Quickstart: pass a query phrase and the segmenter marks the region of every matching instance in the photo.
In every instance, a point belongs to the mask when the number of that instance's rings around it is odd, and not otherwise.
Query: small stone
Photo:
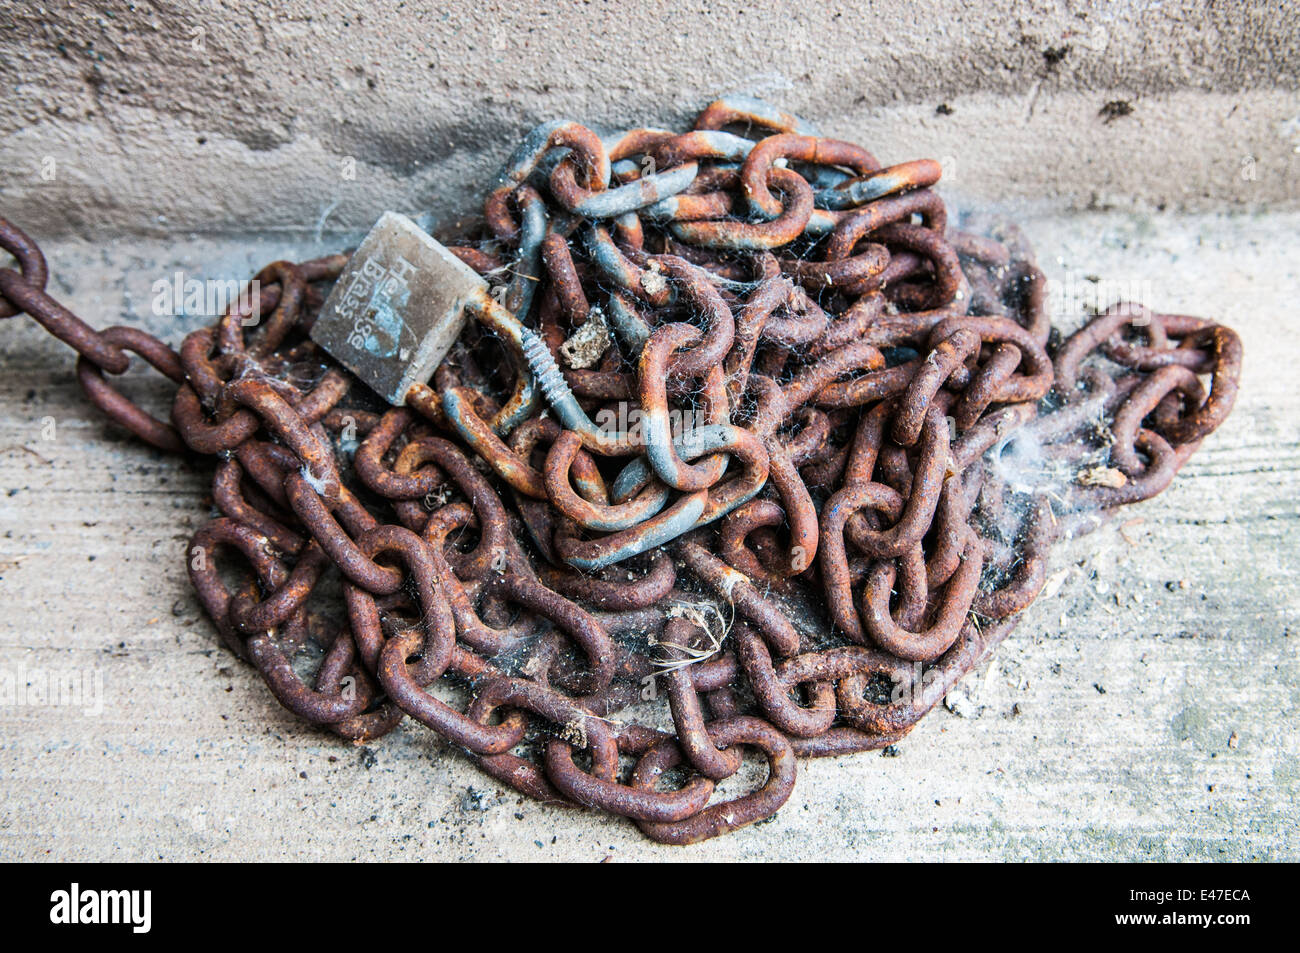
[[[587,319],[560,348],[560,353],[569,367],[576,369],[586,369],[597,365],[609,348],[611,341],[610,333],[602,312],[597,306],[589,310]]]
[[[646,293],[652,295],[659,295],[668,289],[667,279],[659,272],[659,266],[657,262],[652,262],[647,270],[641,274],[641,284]]]
[[[1095,486],[1113,488],[1122,488],[1127,484],[1128,480],[1125,474],[1116,468],[1108,467],[1093,467],[1081,471],[1077,474],[1075,479],[1077,483],[1083,486]]]
[[[947,693],[944,699],[944,705],[951,712],[961,718],[978,718],[979,709],[964,692],[955,689]]]

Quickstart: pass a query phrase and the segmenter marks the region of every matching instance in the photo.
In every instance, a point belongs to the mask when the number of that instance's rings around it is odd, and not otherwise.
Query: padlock
[[[324,304],[311,331],[311,338],[389,403],[401,406],[412,384],[426,382],[460,334],[472,307],[488,298],[486,281],[406,216],[386,211],[355,251]]]
[[[342,272],[310,332],[312,339],[390,404],[403,406],[412,384],[426,383],[472,316],[519,356],[521,363],[564,426],[578,433],[586,447],[606,452],[620,446],[591,421],[572,394],[544,341],[492,296],[485,281],[408,217],[394,212],[385,212],[361,243]]]

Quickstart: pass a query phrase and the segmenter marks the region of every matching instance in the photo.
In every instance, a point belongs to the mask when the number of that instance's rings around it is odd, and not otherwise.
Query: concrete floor
[[[630,823],[589,812],[540,806],[504,792],[424,728],[408,725],[369,748],[355,747],[298,722],[271,699],[254,672],[223,652],[192,594],[182,562],[189,534],[209,516],[201,502],[210,468],[170,459],[131,441],[88,410],[73,379],[70,354],[24,318],[0,326],[0,691],[58,674],[87,689],[79,707],[0,700],[0,859],[146,859],[871,860],[1300,860],[1300,773],[1297,768],[1300,468],[1295,367],[1300,358],[1300,216],[1146,215],[1117,210],[1070,216],[1020,212],[1042,264],[1066,299],[1078,301],[1110,282],[1137,289],[1156,308],[1213,316],[1239,330],[1247,358],[1238,407],[1163,496],[1127,511],[1109,527],[1057,550],[1048,586],[992,663],[962,683],[963,702],[934,712],[887,758],[878,754],[802,763],[795,794],[773,820],[691,849],[647,843]],[[178,340],[201,320],[152,315],[150,286],[180,270],[194,277],[245,277],[266,261],[340,247],[340,240],[192,239],[48,245],[53,292],[97,326],[127,322]]]

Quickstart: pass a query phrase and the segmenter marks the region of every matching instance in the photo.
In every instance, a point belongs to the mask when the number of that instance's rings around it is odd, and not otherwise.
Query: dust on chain
[[[1123,505],[1157,495],[1233,407],[1242,351],[1235,332],[1211,321],[1118,303],[1062,341],[1046,314],[1044,276],[1015,226],[997,223],[986,236],[949,224],[931,159],[884,168],[861,146],[817,136],[801,121],[754,102],[719,100],[684,134],[642,128],[603,139],[575,122],[546,123],[524,140],[487,196],[482,223],[455,236],[453,252],[498,287],[498,298],[536,330],[594,429],[566,431],[546,412],[534,375],[483,328],[469,326],[427,386],[416,385],[402,409],[385,408],[306,337],[344,256],[270,264],[258,274],[257,328],[238,307],[184,339],[179,352],[136,328],[93,329],[46,293],[47,266],[35,242],[0,218],[0,243],[17,261],[0,272],[0,317],[26,313],[78,352],[76,374],[89,400],[115,422],[161,450],[217,456],[212,496],[222,515],[197,532],[188,553],[191,582],[227,647],[256,668],[278,701],[301,717],[357,742],[379,738],[410,716],[452,741],[493,778],[531,797],[626,815],[654,840],[684,845],[772,816],[793,791],[796,758],[840,755],[892,745],[998,645],[1043,586],[1052,543]],[[152,417],[113,387],[135,353],[178,386],[169,423]],[[714,785],[738,772],[747,747],[768,761],[762,787],[715,804]]]

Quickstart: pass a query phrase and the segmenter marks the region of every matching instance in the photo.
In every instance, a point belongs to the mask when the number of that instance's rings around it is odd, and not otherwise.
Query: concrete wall
[[[389,0],[31,3],[0,0],[0,207],[39,235],[360,229],[383,207],[451,212],[466,208],[518,136],[536,121],[563,115],[599,125],[681,124],[717,94],[759,94],[819,122],[826,133],[862,141],[887,162],[928,155],[945,159],[949,190],[982,200],[1026,199],[1066,208],[1143,204],[1175,208],[1300,207],[1300,6],[1287,2],[1063,2],[1047,0],[933,4],[888,0],[873,3],[665,2],[520,4],[454,0],[442,3]]]

